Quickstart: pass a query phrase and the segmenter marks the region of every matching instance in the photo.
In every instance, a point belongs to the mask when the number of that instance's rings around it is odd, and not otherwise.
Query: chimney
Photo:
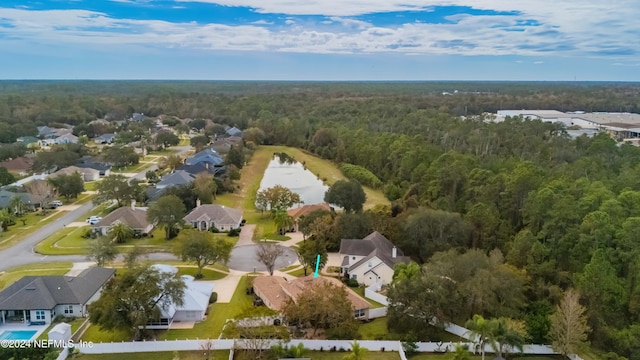
[[[198,198],[196,201],[196,208],[200,207],[201,205],[201,200]]]
[[[394,246],[392,250],[392,258],[396,258],[397,256],[397,248]]]
[[[131,202],[131,209],[134,210],[135,210],[136,202],[137,201],[133,200]]]

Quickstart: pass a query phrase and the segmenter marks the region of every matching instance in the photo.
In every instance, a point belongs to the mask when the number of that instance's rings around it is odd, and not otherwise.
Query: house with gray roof
[[[195,180],[195,176],[185,171],[181,170],[177,170],[170,174],[163,177],[156,185],[156,189],[162,189],[175,186],[187,185],[191,183]]]
[[[239,129],[235,127],[231,127],[231,128],[226,129],[226,134],[230,136],[234,136],[241,137],[243,133],[242,130]]]
[[[77,276],[26,276],[17,281],[0,293],[0,324],[19,323],[34,325],[38,324],[43,325],[49,324],[58,314],[67,317],[87,317],[87,305],[99,298],[102,287],[116,274],[114,269],[94,267],[85,270]]]
[[[343,260],[341,266],[341,274],[367,286],[376,284],[380,286],[391,283],[393,276],[395,265],[399,263],[407,263],[411,260],[388,239],[376,231],[362,239],[342,239],[339,253]]]
[[[78,137],[69,132],[70,133],[63,134],[59,136],[54,139],[56,144],[62,145],[63,144],[77,144],[78,142]]]
[[[216,228],[221,231],[226,232],[232,229],[236,229],[241,226],[242,218],[242,210],[231,208],[225,206],[214,204],[201,204],[199,199],[196,201],[196,207],[188,214],[184,217],[185,223],[193,225],[194,228],[201,230],[208,230],[212,228]]]
[[[198,163],[207,163],[213,166],[221,166],[224,164],[224,160],[222,156],[218,152],[211,148],[208,148],[198,153],[191,157],[186,159],[185,162],[186,165],[194,165]]]
[[[112,133],[106,133],[108,134],[103,134],[93,139],[94,143],[99,144],[111,144],[114,142],[116,135]]]
[[[5,190],[0,190],[0,209],[8,208],[11,203],[13,198],[17,197],[21,200],[25,208],[32,211],[37,209],[41,204],[41,199],[37,196],[29,193],[21,192],[13,192]]]
[[[92,227],[95,232],[106,236],[113,226],[121,223],[127,225],[134,231],[134,235],[139,236],[145,234],[149,234],[153,229],[154,225],[147,220],[147,207],[136,207],[135,201],[132,201],[131,206],[120,207],[107,215]]]

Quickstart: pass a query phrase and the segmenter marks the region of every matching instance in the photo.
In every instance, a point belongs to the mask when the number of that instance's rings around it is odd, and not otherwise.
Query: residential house
[[[43,139],[38,141],[39,146],[44,148],[49,147],[56,144],[56,143],[55,139],[54,139],[48,138],[50,139]]]
[[[20,198],[26,210],[33,211],[41,206],[41,200],[38,196],[31,194],[23,192],[13,192],[5,190],[0,190],[0,209],[8,208],[11,203],[13,198],[16,197]]]
[[[89,168],[94,169],[99,171],[99,176],[108,176],[110,173],[111,165],[101,162],[95,160],[89,156],[84,156],[79,162],[75,164],[76,167],[81,168]]]
[[[75,166],[70,166],[59,170],[49,176],[49,178],[55,178],[61,175],[71,175],[75,173],[80,173],[84,181],[94,181],[99,179],[100,175],[98,170],[91,168],[82,168]]]
[[[93,139],[94,143],[99,144],[111,144],[114,142],[116,135],[112,133],[106,133],[108,134],[103,134]]]
[[[85,270],[76,277],[68,276],[25,276],[11,285],[0,293],[0,324],[15,323],[21,323],[34,325],[39,324],[45,325],[51,323],[52,319],[59,315],[67,317],[87,317],[87,305],[99,298],[102,287],[115,275],[115,270],[106,268],[94,267]]]
[[[397,263],[408,263],[411,259],[405,256],[401,250],[394,246],[392,242],[377,231],[362,239],[342,239],[339,254],[343,259],[341,267],[341,274],[355,280],[364,285],[369,286],[374,284],[383,285],[391,283],[393,276],[394,268]]]
[[[45,134],[43,135],[44,139],[56,139],[61,136],[66,135],[72,134],[72,128],[49,128],[47,129],[43,129],[43,130]]]
[[[361,297],[352,290],[345,286],[342,282],[335,278],[320,276],[316,277],[309,275],[310,276],[295,279],[288,281],[282,277],[276,276],[259,276],[254,278],[253,285],[254,292],[264,303],[269,308],[276,311],[282,311],[286,303],[290,300],[297,302],[300,295],[309,290],[312,286],[316,286],[320,284],[327,283],[340,287],[346,290],[349,302],[351,303],[355,318],[366,320],[369,319],[369,312],[370,306],[369,302]]]
[[[54,139],[55,143],[60,145],[65,144],[77,144],[78,142],[78,137],[74,135],[71,133],[67,133],[57,137]]]
[[[21,176],[26,176],[31,172],[31,168],[34,162],[32,158],[21,156],[23,157],[18,157],[13,159],[0,162],[0,167],[4,167],[10,172],[15,173]]]
[[[188,214],[184,217],[184,221],[199,230],[208,230],[212,228],[216,228],[221,231],[228,231],[232,229],[236,229],[240,227],[242,222],[242,210],[231,208],[225,206],[214,204],[201,204],[199,199],[197,200],[196,207]]]
[[[30,145],[31,144],[37,144],[39,140],[37,137],[31,136],[25,136],[21,137],[18,137],[16,141],[17,143],[21,143],[26,146]]]
[[[239,146],[243,144],[243,138],[236,136],[231,136],[226,138],[218,138],[211,144],[211,148],[217,152],[224,153],[228,152],[231,148],[235,146]]]
[[[186,286],[184,290],[183,301],[182,305],[177,305],[172,303],[160,308],[161,315],[159,319],[151,321],[147,324],[147,329],[169,329],[173,323],[188,322],[198,322],[204,320],[209,306],[209,302],[214,286],[212,282],[195,281],[192,276],[184,275],[182,278]],[[178,270],[172,266],[160,264],[156,264],[151,267],[160,272],[176,274]]]
[[[143,234],[149,234],[153,229],[154,225],[147,220],[147,207],[136,207],[135,201],[132,201],[131,206],[120,207],[107,215],[92,227],[93,231],[102,235],[107,235],[108,233],[114,225],[122,223],[128,226],[134,231],[134,235],[139,236]]]
[[[213,166],[209,163],[205,162],[201,162],[191,165],[182,164],[175,169],[184,171],[194,176],[201,173],[208,173],[216,177],[220,177],[224,174],[226,170],[226,166],[221,166],[219,167]]]
[[[213,166],[221,166],[224,164],[224,160],[220,154],[216,151],[211,148],[208,148],[198,153],[191,157],[186,159],[185,162],[186,165],[194,165],[198,163],[208,163]]]
[[[177,170],[170,174],[163,177],[156,185],[156,189],[163,189],[169,187],[179,186],[183,185],[187,185],[193,182],[195,178],[195,176],[185,171],[181,170]]]
[[[56,129],[46,126],[38,126],[37,129],[39,138],[40,137],[45,137],[55,133],[55,131]]]
[[[230,136],[242,137],[243,131],[235,127],[231,127],[226,129],[226,133],[229,137]]]
[[[321,203],[319,204],[313,204],[301,206],[288,210],[287,213],[294,221],[294,226],[292,230],[294,232],[299,231],[299,226],[298,224],[301,219],[316,211],[331,211],[330,205],[326,203]]]
[[[142,113],[133,113],[131,117],[131,120],[136,121],[141,121],[145,119],[147,117]]]

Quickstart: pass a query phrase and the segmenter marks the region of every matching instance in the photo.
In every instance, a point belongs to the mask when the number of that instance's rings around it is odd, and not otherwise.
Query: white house
[[[341,274],[367,286],[375,284],[384,285],[391,283],[393,276],[394,268],[397,263],[407,263],[411,260],[403,254],[401,250],[396,247],[383,235],[376,231],[362,239],[342,239],[339,253],[343,260],[341,266]]]
[[[186,287],[184,291],[183,304],[179,306],[173,304],[161,309],[161,316],[159,320],[147,323],[147,329],[169,329],[174,322],[198,322],[204,320],[207,313],[210,298],[214,287],[213,283],[204,281],[195,281],[192,276],[185,275],[181,277],[184,280]],[[166,273],[176,274],[178,270],[173,266],[161,264],[156,264],[151,266],[158,271]]]
[[[215,204],[206,204],[202,205],[198,199],[195,207],[189,214],[184,217],[185,222],[200,230],[207,230],[214,227],[223,232],[239,228],[242,221],[242,211],[237,209],[227,207]]]
[[[87,316],[87,305],[99,298],[102,287],[116,274],[114,269],[94,267],[85,270],[76,277],[66,276],[25,276],[4,290],[0,294],[0,324],[15,323],[21,323],[34,325],[39,324],[44,325],[48,324],[58,315],[74,318]]]

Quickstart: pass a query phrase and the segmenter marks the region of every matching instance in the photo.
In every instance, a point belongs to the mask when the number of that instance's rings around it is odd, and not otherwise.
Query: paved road
[[[0,271],[5,270],[12,267],[34,263],[59,262],[80,262],[87,261],[85,255],[69,255],[57,256],[51,255],[45,256],[35,253],[33,249],[35,245],[76,220],[79,217],[93,208],[93,203],[86,203],[74,210],[70,211],[55,221],[44,226],[28,236],[24,240],[9,248],[0,251]],[[174,254],[162,253],[146,254],[150,260],[162,260],[175,259]],[[180,147],[176,147],[178,150],[177,154],[182,155],[188,152],[192,148],[189,146],[184,146]],[[136,178],[143,179],[147,171],[157,165],[154,165],[135,175]]]

